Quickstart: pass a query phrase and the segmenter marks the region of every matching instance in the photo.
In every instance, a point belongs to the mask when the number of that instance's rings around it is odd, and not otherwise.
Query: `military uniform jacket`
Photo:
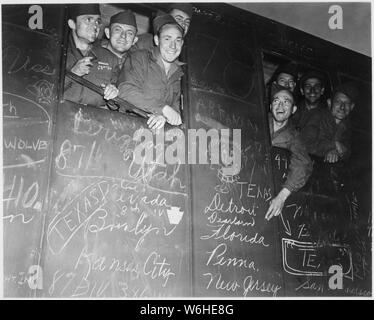
[[[102,84],[116,84],[119,73],[119,60],[111,51],[99,45],[94,45],[85,56],[91,56],[93,57],[92,61],[93,65],[88,75],[84,75],[83,78],[99,86]],[[97,106],[101,106],[105,105],[105,101],[102,96],[66,77],[65,80],[64,95],[64,99],[81,104]],[[72,36],[70,34],[69,45],[67,52],[67,58],[66,69],[70,71],[77,61],[85,57],[75,46]]]
[[[305,147],[302,142],[296,129],[288,122],[287,125],[275,132],[274,131],[272,114],[269,114],[269,125],[272,145],[276,147],[283,148],[289,150],[291,153],[290,163],[286,181],[283,186],[285,188],[292,192],[298,190],[304,186],[312,172],[312,162]]]
[[[351,150],[351,124],[348,118],[344,119],[338,125],[335,121],[335,119],[332,115],[329,111],[321,120],[319,124],[319,133],[317,138],[317,142],[314,151],[313,149],[313,154],[323,157],[330,151],[336,148],[335,141],[342,143],[347,149],[347,150],[342,156],[343,159],[348,158],[350,154]]]
[[[181,79],[183,72],[181,67],[182,63],[178,61],[173,62],[167,76],[163,65],[158,47],[156,47],[151,50],[138,50],[131,53],[125,62],[120,74],[118,83],[119,97],[131,103],[137,107],[150,112],[154,114],[158,114],[162,115],[162,109],[167,104],[179,113],[181,90]]]

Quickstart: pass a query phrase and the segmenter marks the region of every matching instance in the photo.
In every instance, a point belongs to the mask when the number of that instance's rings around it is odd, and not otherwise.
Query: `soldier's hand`
[[[150,129],[154,129],[158,130],[163,128],[166,121],[165,117],[161,115],[151,115],[148,120],[147,123],[147,124]]]
[[[75,65],[72,67],[71,72],[79,76],[83,76],[87,74],[89,74],[91,68],[93,64],[92,65],[91,59],[94,57],[86,57],[77,61]]]
[[[174,125],[179,125],[182,123],[180,114],[172,108],[170,106],[166,105],[162,110],[162,112],[166,119],[169,124]]]
[[[104,99],[107,100],[113,99],[117,97],[119,92],[119,90],[113,84],[109,84],[107,85],[103,84],[100,86],[104,88]]]
[[[340,156],[343,156],[347,151],[347,147],[344,147],[346,146],[342,143],[338,141],[335,142],[337,152],[338,152]]]
[[[324,161],[330,163],[334,163],[338,161],[339,159],[339,154],[337,150],[335,149],[330,151],[326,154]]]
[[[274,216],[278,216],[282,211],[285,202],[288,197],[291,193],[288,189],[284,188],[278,193],[276,197],[271,200],[270,205],[265,215],[265,220],[269,220]]]

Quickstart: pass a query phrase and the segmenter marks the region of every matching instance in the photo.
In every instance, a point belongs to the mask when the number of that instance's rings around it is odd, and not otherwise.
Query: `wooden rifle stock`
[[[151,113],[148,112],[135,106],[127,101],[126,101],[119,97],[115,97],[117,98],[112,99],[117,105],[119,107],[117,110],[121,109],[122,112],[122,110],[132,112],[144,118],[148,118]],[[74,81],[87,88],[103,96],[104,94],[104,89],[98,86],[90,81],[79,76],[70,71],[66,71],[66,76],[67,76]]]

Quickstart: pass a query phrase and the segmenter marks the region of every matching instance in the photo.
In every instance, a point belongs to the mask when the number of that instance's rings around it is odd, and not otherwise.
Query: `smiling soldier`
[[[279,86],[274,88],[270,106],[269,123],[272,146],[288,149],[291,153],[290,163],[286,181],[281,190],[276,197],[272,199],[268,210],[265,217],[269,221],[272,217],[280,214],[286,200],[292,192],[296,191],[304,186],[312,171],[312,163],[310,158],[307,153],[306,149],[302,143],[296,130],[292,126],[289,121],[290,116],[296,111],[293,94],[288,90]]]
[[[319,124],[319,134],[317,138],[315,149],[309,151],[313,154],[324,158],[325,162],[334,163],[348,158],[350,154],[351,144],[351,126],[349,118],[349,115],[355,106],[355,101],[358,95],[356,87],[353,83],[345,83],[338,86],[333,92],[332,99],[327,100],[330,109],[321,120]]]
[[[155,33],[154,37],[154,41],[156,45],[151,51],[145,50],[140,50],[133,52],[125,62],[119,78],[119,96],[136,106],[151,112],[152,114],[147,123],[151,129],[159,129],[163,127],[166,121],[172,125],[181,125],[181,118],[179,110],[180,103],[181,89],[180,80],[183,75],[182,67],[183,63],[179,62],[178,58],[181,52],[183,44],[183,29],[174,19],[170,14],[160,14],[154,19],[153,24]]]
[[[190,27],[191,22],[193,13],[193,7],[191,3],[172,3],[168,5],[166,13],[170,14],[183,29],[184,31],[184,37],[186,36]],[[139,40],[136,45],[135,44],[136,49],[144,49],[151,50],[154,45],[154,41],[153,37],[151,33],[144,33],[139,36]]]
[[[109,50],[118,57],[119,61],[119,65],[121,67],[127,56],[132,47],[135,45],[138,40],[137,33],[137,27],[136,20],[135,16],[131,10],[126,10],[116,14],[111,17],[109,27],[105,28],[104,32],[109,41],[105,42],[101,45]]]

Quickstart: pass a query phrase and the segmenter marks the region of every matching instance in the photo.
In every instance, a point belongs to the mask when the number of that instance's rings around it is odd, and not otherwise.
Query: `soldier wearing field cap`
[[[170,3],[167,7],[166,13],[170,14],[183,29],[184,31],[184,36],[186,36],[189,29],[192,17],[193,11],[193,7],[191,3]],[[145,33],[139,36],[139,40],[136,45],[135,44],[136,49],[145,49],[150,50],[154,46],[153,35],[150,33]]]
[[[136,19],[134,13],[130,10],[126,10],[117,13],[110,18],[110,23],[108,27],[106,27],[104,31],[106,36],[109,40],[101,45],[111,51],[114,55],[118,57],[119,61],[119,65],[121,66],[125,60],[130,50],[131,50],[138,40],[137,33],[137,28]]]
[[[103,88],[104,92],[103,96],[75,82],[67,77],[65,78],[64,99],[71,101],[75,103],[100,107],[105,107],[107,100],[112,99],[119,93],[114,84],[118,77],[113,77],[113,73],[119,60],[108,50],[94,44],[98,37],[100,29],[102,24],[99,4],[79,4],[69,6],[69,16],[68,25],[71,31],[69,39],[69,44],[67,52],[67,58],[66,69],[79,76]]]
[[[184,30],[184,36],[186,36],[188,32],[190,25],[193,13],[193,8],[191,3],[170,3],[168,7],[168,11],[167,11],[178,23]]]
[[[270,101],[271,97],[271,93],[274,89],[274,87],[280,86],[291,91],[294,95],[296,100],[297,98],[295,92],[296,84],[297,86],[298,72],[296,63],[292,62],[290,62],[279,65],[271,77],[267,85],[267,96],[264,98],[267,105]]]
[[[312,70],[305,73],[300,80],[300,90],[303,97],[298,103],[298,110],[291,119],[293,124],[300,132],[300,136],[309,153],[313,154],[313,150],[317,148],[320,126],[319,128],[320,123],[327,113],[328,113],[327,104],[324,97],[326,81],[325,77],[319,71]]]
[[[315,149],[309,151],[310,153],[324,158],[325,162],[332,163],[349,158],[351,147],[351,124],[349,119],[349,115],[355,106],[358,95],[357,89],[354,83],[350,82],[339,85],[333,92],[332,99],[327,100],[329,111],[321,121],[319,125],[319,135],[318,135]]]
[[[150,50],[137,50],[131,53],[122,68],[118,84],[119,91],[119,96],[140,108],[148,111],[152,114],[148,121],[148,126],[153,129],[159,129],[163,127],[166,121],[172,125],[181,125],[180,106],[181,87],[180,82],[183,72],[181,67],[183,63],[179,62],[178,58],[181,52],[183,44],[183,36],[184,32],[182,28],[174,19],[171,15],[160,12],[153,21],[153,27],[155,32],[154,39],[156,46]]]
[[[284,87],[294,93],[296,86],[298,75],[297,69],[297,65],[293,62],[289,62],[281,65],[277,68],[272,77],[272,79],[271,83],[275,83],[279,85]]]
[[[303,75],[300,80],[300,90],[302,98],[298,103],[298,110],[293,117],[292,121],[296,128],[301,130],[310,123],[310,119],[320,115],[320,111],[328,108],[324,99],[324,94],[325,90],[326,80],[323,74],[319,72],[314,70],[310,70]]]

